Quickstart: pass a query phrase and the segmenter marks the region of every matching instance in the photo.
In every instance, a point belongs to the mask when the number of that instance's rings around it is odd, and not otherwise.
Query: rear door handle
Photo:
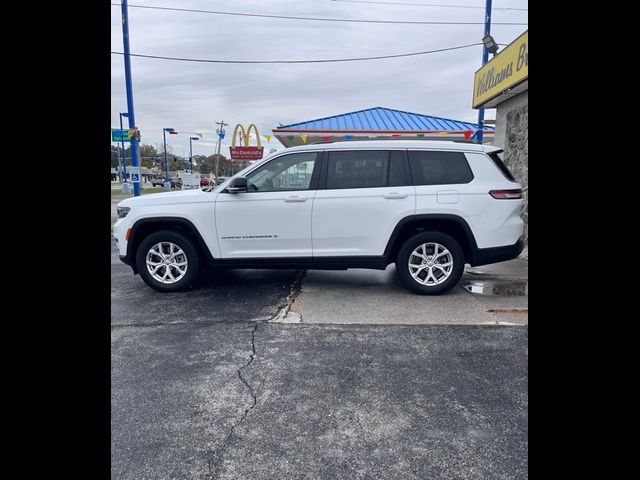
[[[307,200],[307,198],[306,197],[296,196],[289,196],[282,199],[286,202],[303,202]]]
[[[383,194],[383,198],[388,199],[403,199],[407,197],[408,195],[409,194],[404,194],[397,192],[389,192],[391,193]]]

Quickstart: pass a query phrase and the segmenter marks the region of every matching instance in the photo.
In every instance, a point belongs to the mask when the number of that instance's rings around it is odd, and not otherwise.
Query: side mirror
[[[227,193],[235,194],[238,193],[247,192],[247,181],[246,177],[237,177],[232,179],[230,183],[226,189]]]

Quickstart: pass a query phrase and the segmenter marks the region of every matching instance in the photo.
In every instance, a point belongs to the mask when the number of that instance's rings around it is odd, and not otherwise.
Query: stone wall
[[[496,115],[496,124],[495,145],[504,149],[503,159],[516,179],[523,187],[525,200],[522,217],[525,223],[525,242],[528,246],[528,90],[498,105]]]

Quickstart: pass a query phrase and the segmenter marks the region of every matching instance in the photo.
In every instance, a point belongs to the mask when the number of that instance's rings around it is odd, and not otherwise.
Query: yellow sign
[[[527,30],[475,73],[472,106],[478,108],[507,89],[527,79],[528,79],[528,30]]]
[[[232,146],[236,147],[236,137],[238,133],[238,130],[240,130],[242,136],[242,140],[245,147],[249,147],[249,137],[251,133],[251,129],[254,129],[257,141],[257,146],[261,147],[260,135],[259,134],[257,128],[254,124],[250,124],[246,131],[241,124],[237,124],[234,129],[232,140]]]

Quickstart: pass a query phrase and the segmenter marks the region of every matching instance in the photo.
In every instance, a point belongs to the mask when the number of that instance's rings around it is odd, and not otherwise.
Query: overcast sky
[[[236,123],[257,125],[261,135],[268,134],[280,124],[297,122],[379,106],[467,121],[477,121],[477,111],[471,108],[473,75],[481,63],[482,48],[478,46],[461,50],[403,58],[342,63],[253,65],[193,63],[132,57],[132,67],[136,122],[142,133],[142,143],[162,144],[162,129],[169,126],[187,134],[167,136],[176,154],[188,156],[188,132],[204,133],[202,141],[194,143],[194,154],[214,154],[216,120],[230,124],[222,151],[227,157],[231,131]],[[129,7],[130,53],[205,59],[244,60],[319,59],[385,55],[437,49],[479,42],[483,35],[483,25],[402,25],[343,23],[257,18],[144,9]],[[250,13],[377,20],[483,21],[483,8],[450,8],[339,2],[328,0],[130,0],[130,4]],[[111,55],[112,128],[119,128],[118,112],[126,111],[123,55]],[[501,7],[527,8],[527,0],[493,0],[493,22],[528,22],[528,11],[496,10]],[[510,44],[527,26],[492,25],[492,35],[498,43]],[[112,6],[111,51],[123,52],[120,6]],[[379,1],[485,7],[483,0],[370,0]],[[265,150],[284,148],[273,137]],[[495,118],[495,110],[487,110],[486,118]]]

